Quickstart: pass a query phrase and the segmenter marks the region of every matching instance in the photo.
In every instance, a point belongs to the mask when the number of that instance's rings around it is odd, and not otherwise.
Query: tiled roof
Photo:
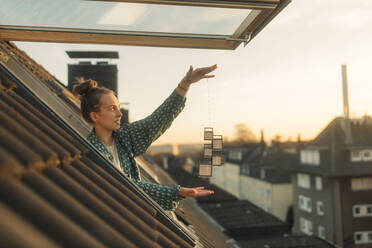
[[[274,223],[286,227],[286,225],[278,219],[270,214],[267,213],[246,200],[240,200],[236,197],[223,189],[213,184],[202,178],[197,177],[187,172],[181,167],[183,159],[176,159],[173,164],[167,171],[177,182],[186,187],[192,187],[203,186],[207,189],[214,190],[215,193],[209,196],[197,198],[196,199],[200,206],[213,216],[225,229],[244,228],[256,227],[259,221],[261,226],[269,225],[270,226]],[[227,211],[228,207],[237,211]],[[243,215],[240,214],[244,211]]]
[[[198,203],[208,202],[208,203],[212,202],[235,201],[238,199],[235,196],[215,185],[210,183],[205,179],[199,178],[187,172],[179,167],[182,163],[182,159],[176,159],[173,164],[169,168],[167,171],[172,177],[173,179],[184,187],[204,187],[207,189],[213,190],[215,192],[213,195],[197,198]]]
[[[79,112],[80,100],[73,95],[61,82],[47,71],[43,66],[39,64],[30,57],[23,51],[16,46],[13,42],[5,42],[0,42],[0,47],[15,59],[19,63],[29,70],[35,76],[42,82],[56,95],[69,105],[75,112]]]
[[[241,241],[240,244],[242,248],[330,248],[335,246],[330,244],[325,241],[313,236],[295,235],[291,235],[289,236],[263,237],[260,239],[249,240]]]
[[[240,239],[245,236],[252,235],[265,235],[281,234],[287,231],[288,227],[285,223],[246,200],[238,200],[238,201],[214,203],[203,203],[199,205],[227,230],[227,233],[235,238]]]
[[[292,154],[281,151],[272,151],[268,150],[269,152],[257,163],[252,164],[250,167],[250,172],[249,176],[257,178],[261,180],[269,182],[273,184],[291,183],[291,174],[289,168],[298,161],[298,154]],[[263,168],[265,171],[265,177],[261,178],[261,171]]]
[[[246,143],[240,144],[238,145],[234,144],[230,144],[224,145],[223,153],[225,154],[226,162],[230,162],[239,164],[250,161],[254,161],[259,158],[266,145],[265,143],[261,142],[248,142]],[[238,151],[242,153],[242,159],[240,160],[233,159],[228,156],[230,151]]]
[[[7,69],[6,61],[2,56],[0,73],[0,208],[2,213],[8,213],[0,220],[0,246],[41,247],[49,246],[92,247],[193,247],[196,241],[192,240],[185,229],[175,223],[126,178],[122,175],[87,142],[67,125],[58,115],[54,113],[17,79],[19,75]],[[6,52],[9,61],[17,53],[7,42],[1,42],[2,55]],[[39,69],[32,75],[39,75],[40,81],[51,75]],[[21,68],[27,61],[18,65],[19,73],[31,73]]]
[[[332,143],[332,139],[334,139],[335,144],[340,145],[345,145],[345,133],[342,127],[344,118],[340,117],[337,117],[330,122],[317,136],[309,145],[312,146],[330,146]],[[370,116],[365,116],[359,119],[351,119],[350,123],[352,142],[352,146],[372,146],[372,120]]]
[[[224,248],[230,247],[230,243],[226,243],[231,239],[225,235],[215,221],[205,214],[203,210],[196,203],[194,199],[187,198],[181,201],[176,211],[176,216],[186,224],[199,237],[199,241],[206,247],[217,248],[219,247]],[[153,172],[149,174],[156,176],[161,184],[172,185],[176,185],[176,182],[170,177],[168,173],[161,168],[148,156],[145,153],[141,158],[152,164],[148,166]]]
[[[181,166],[185,160],[180,158],[175,158],[167,171],[178,183],[192,187],[203,186],[208,189],[212,189],[216,192],[211,196],[196,198],[199,206],[201,207],[223,227],[226,234],[238,241],[239,247],[247,248],[254,247],[284,247],[292,248],[309,247],[319,248],[328,247],[333,247],[323,240],[313,237],[302,235],[293,236],[285,234],[289,231],[288,225],[277,218],[246,200],[240,200],[226,191],[215,185],[211,184],[206,180],[195,176],[185,171]]]
[[[186,224],[198,236],[199,242],[203,244],[205,247],[216,248],[224,248],[233,247],[228,243],[230,239],[223,231],[217,223],[208,215],[207,215],[193,199],[186,199],[181,201],[179,206],[176,210],[176,216]]]

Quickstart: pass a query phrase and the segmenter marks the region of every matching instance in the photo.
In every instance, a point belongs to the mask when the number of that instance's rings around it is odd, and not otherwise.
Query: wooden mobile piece
[[[211,177],[212,175],[212,168],[211,161],[209,160],[202,160],[204,161],[199,161],[199,177]]]
[[[212,140],[213,138],[213,128],[209,127],[205,127],[204,130],[204,140]]]
[[[212,142],[213,146],[213,150],[222,151],[223,147],[223,142],[222,135],[213,135],[213,139]]]
[[[204,144],[204,156],[205,158],[209,158],[212,157],[213,152],[212,145],[213,144]]]

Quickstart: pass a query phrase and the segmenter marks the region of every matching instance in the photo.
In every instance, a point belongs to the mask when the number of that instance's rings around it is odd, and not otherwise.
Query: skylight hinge
[[[245,39],[242,39],[227,37],[226,40],[233,41],[239,41],[244,42],[244,47],[246,46],[251,39],[252,35],[252,33],[250,32],[246,34],[244,38]]]

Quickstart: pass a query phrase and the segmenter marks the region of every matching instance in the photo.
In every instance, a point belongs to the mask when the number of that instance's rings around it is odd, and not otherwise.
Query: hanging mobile
[[[209,127],[204,127],[204,140],[209,143],[204,144],[203,159],[199,161],[199,177],[212,177],[212,166],[223,166],[223,158],[222,154],[223,148],[223,139],[222,135],[215,135],[211,126],[211,116],[210,105],[211,107],[210,98],[210,94],[208,78],[207,77],[208,97],[208,107]]]
[[[199,161],[199,177],[211,177],[212,175],[212,167],[210,159],[207,159]]]

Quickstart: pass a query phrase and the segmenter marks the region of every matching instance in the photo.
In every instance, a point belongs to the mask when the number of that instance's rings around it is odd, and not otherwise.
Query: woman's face
[[[120,120],[122,116],[122,112],[121,114],[119,102],[116,97],[113,93],[106,93],[108,94],[103,94],[100,99],[100,104],[101,104],[99,112],[90,112],[92,121],[93,119],[94,125],[99,125],[105,129],[110,130],[116,130],[120,128]]]

